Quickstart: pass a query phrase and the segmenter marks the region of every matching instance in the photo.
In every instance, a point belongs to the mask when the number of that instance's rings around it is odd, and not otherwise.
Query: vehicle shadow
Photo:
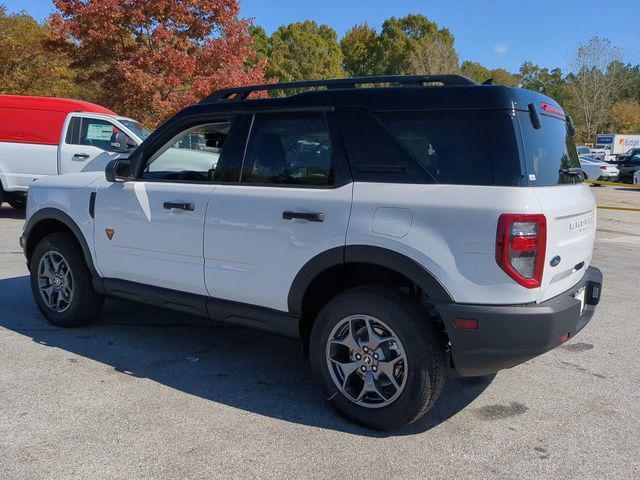
[[[308,361],[302,358],[301,346],[298,342],[243,329],[212,325],[208,321],[186,315],[116,300],[107,301],[102,317],[94,325],[71,329],[63,329],[50,325],[41,317],[32,300],[28,276],[0,280],[0,326],[31,338],[42,346],[55,347],[109,365],[122,374],[149,379],[192,395],[262,415],[291,422],[373,437],[408,435],[424,432],[442,423],[463,409],[486,389],[496,375],[467,379],[451,374],[444,392],[429,414],[414,424],[394,432],[375,432],[355,425],[337,415],[324,401],[313,383]]]
[[[13,219],[25,219],[25,210],[17,210],[6,204],[2,204],[0,208],[0,218]]]

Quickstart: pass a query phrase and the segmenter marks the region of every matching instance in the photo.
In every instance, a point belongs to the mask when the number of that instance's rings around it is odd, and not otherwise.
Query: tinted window
[[[357,108],[342,108],[338,110],[338,115],[342,137],[354,179],[358,181],[390,183],[433,183],[434,179],[425,170],[419,166],[409,153],[370,112]]]
[[[232,120],[221,120],[216,122],[189,128],[173,138],[149,159],[143,171],[142,178],[154,180],[175,181],[213,181],[215,172],[231,129]]]
[[[105,150],[111,150],[112,146],[112,142],[115,142],[116,135],[120,132],[113,124],[107,121],[103,120],[87,118],[82,118],[80,130],[79,144],[82,145],[93,146]]]
[[[376,114],[379,119],[399,142],[403,145],[420,167],[431,175],[436,182],[448,184],[485,185],[519,185],[522,181],[522,169],[518,155],[513,120],[509,112],[441,111],[428,112],[397,112]]]
[[[529,183],[533,185],[543,186],[577,182],[582,181],[582,177],[578,175],[580,167],[580,163],[572,137],[569,135],[566,123],[564,120],[547,115],[540,115],[541,123],[541,128],[535,129],[532,124],[528,112],[518,112],[522,134],[525,159]]]
[[[79,144],[79,133],[81,121],[80,117],[72,117],[67,128],[66,138],[65,140],[67,144]]]
[[[293,185],[330,185],[333,181],[333,150],[325,118],[322,112],[308,113],[277,113],[256,115],[251,130],[251,136],[242,168],[242,183]]]

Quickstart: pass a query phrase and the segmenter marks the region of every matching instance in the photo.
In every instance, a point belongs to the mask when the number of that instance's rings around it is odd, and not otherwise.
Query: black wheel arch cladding
[[[36,245],[29,241],[29,236],[40,223],[45,221],[52,220],[62,223],[73,235],[80,246],[88,268],[92,275],[97,276],[97,271],[95,268],[89,247],[81,230],[72,218],[61,210],[54,208],[43,208],[32,215],[25,226],[23,236],[25,248],[25,254],[29,263],[32,252]]]
[[[298,315],[302,315],[302,307],[305,293],[316,277],[328,269],[337,266],[362,263],[386,268],[405,276],[421,288],[431,301],[439,303],[448,303],[453,302],[453,298],[431,272],[410,258],[404,255],[385,248],[366,245],[350,245],[343,247],[336,247],[328,250],[312,258],[303,266],[294,279],[289,291],[288,300],[289,312]]]

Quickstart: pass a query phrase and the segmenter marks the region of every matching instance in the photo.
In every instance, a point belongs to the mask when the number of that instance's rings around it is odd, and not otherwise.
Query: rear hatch
[[[545,261],[538,301],[542,302],[569,289],[582,278],[591,262],[596,228],[596,209],[595,200],[589,186],[584,183],[579,160],[573,140],[563,112],[559,107],[544,103],[535,107],[539,112],[539,128],[535,128],[530,112],[518,112],[522,136],[523,150],[529,184],[534,190],[547,223],[547,235]]]
[[[547,221],[547,245],[541,286],[538,301],[543,301],[553,297],[565,291],[577,283],[583,276],[591,262],[596,228],[596,213],[594,197],[587,184],[534,188],[535,192]]]

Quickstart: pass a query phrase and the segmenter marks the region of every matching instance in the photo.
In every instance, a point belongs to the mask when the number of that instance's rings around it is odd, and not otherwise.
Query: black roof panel
[[[490,85],[480,85],[462,77],[458,77],[465,80],[439,86],[406,86],[353,88],[344,83],[322,90],[309,90],[286,97],[253,98],[243,99],[245,89],[227,89],[215,92],[202,102],[185,109],[178,115],[228,111],[247,111],[290,108],[349,107],[360,107],[372,110],[409,110],[510,109],[527,110],[529,103],[534,103],[538,108],[542,102],[560,107],[553,99],[539,93],[519,88]],[[224,97],[230,92],[234,93],[238,91],[243,92],[234,99]],[[325,84],[326,82],[305,82],[305,84],[316,83]],[[357,81],[362,79],[345,79]],[[419,77],[403,77],[409,79]],[[248,87],[249,91],[256,87]],[[411,85],[410,81],[404,85]]]

